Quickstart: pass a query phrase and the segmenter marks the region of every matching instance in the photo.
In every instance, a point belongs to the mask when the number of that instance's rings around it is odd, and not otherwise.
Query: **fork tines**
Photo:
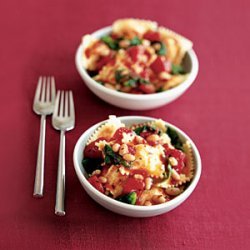
[[[55,110],[54,112],[55,116],[61,117],[74,116],[74,107],[73,96],[72,91],[58,91],[56,97],[55,106]]]
[[[48,102],[52,101],[55,97],[55,80],[53,76],[50,77],[40,76],[38,82],[35,95],[34,102]]]

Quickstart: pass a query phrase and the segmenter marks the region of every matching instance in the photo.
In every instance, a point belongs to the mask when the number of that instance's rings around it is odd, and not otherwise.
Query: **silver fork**
[[[41,116],[40,129],[40,135],[38,149],[36,169],[34,188],[33,195],[35,197],[43,197],[44,181],[44,168],[45,146],[45,142],[46,120],[46,115],[52,114],[54,109],[55,96],[56,90],[55,85],[55,81],[54,77],[44,77],[40,76],[38,82],[35,95],[33,104],[33,108],[34,112]]]
[[[60,141],[59,158],[58,163],[57,184],[56,195],[55,214],[61,216],[65,215],[64,203],[65,191],[65,132],[70,130],[74,128],[75,124],[75,114],[73,96],[72,91],[58,91],[57,93],[54,112],[52,118],[52,124],[55,129],[60,130]]]

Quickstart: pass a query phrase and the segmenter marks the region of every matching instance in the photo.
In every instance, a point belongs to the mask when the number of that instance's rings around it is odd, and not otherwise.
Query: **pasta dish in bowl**
[[[121,19],[114,22],[112,26],[100,30],[90,35],[83,36],[81,45],[79,47],[76,54],[76,64],[78,71],[89,88],[98,96],[104,100],[116,106],[129,109],[142,110],[158,107],[173,101],[187,90],[196,78],[198,71],[198,60],[192,48],[193,45],[191,41],[173,31],[163,27],[159,27],[156,22],[137,19]]]
[[[74,152],[74,162],[77,175],[84,188],[90,196],[103,206],[115,212],[130,216],[139,217],[145,217],[160,214],[171,210],[185,200],[191,193],[198,182],[201,170],[201,160],[197,149],[191,140],[182,132],[173,126],[159,119],[144,117],[124,117],[118,118],[111,116],[108,120],[94,126],[84,133],[77,143]]]

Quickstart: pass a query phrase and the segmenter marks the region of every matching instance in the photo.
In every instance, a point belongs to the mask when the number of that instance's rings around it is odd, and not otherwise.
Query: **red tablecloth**
[[[0,7],[1,52],[0,56],[1,106],[1,130],[0,219],[0,249],[182,249],[250,249],[250,209],[249,188],[250,178],[249,125],[250,121],[249,98],[250,91],[249,78],[249,50],[250,40],[249,31],[250,21],[248,1],[170,1],[158,0],[137,2],[132,0],[122,1],[26,1],[1,1]],[[156,217],[143,219],[129,218],[115,214],[101,207],[88,197],[78,181],[73,167],[72,156],[74,145],[81,134],[90,126],[106,118],[109,114],[122,115],[143,115],[159,117],[176,125],[185,131],[196,143],[201,153],[203,168],[201,180],[191,197],[181,206],[169,213]],[[74,55],[82,35],[110,24],[116,19],[123,17],[136,17],[154,20],[186,36],[192,40],[200,62],[200,70],[196,82],[186,94],[171,104],[155,110],[140,112],[119,109],[105,103],[92,94],[83,83],[75,68]],[[59,89],[73,89],[76,108],[76,128],[67,134],[67,151],[66,156],[67,172],[66,189],[67,216],[62,218],[54,216],[55,189],[57,168],[59,134],[51,126],[51,119],[47,119],[46,152],[45,195],[43,199],[37,200],[32,197],[40,119],[32,111],[33,96],[39,75],[54,75]]]

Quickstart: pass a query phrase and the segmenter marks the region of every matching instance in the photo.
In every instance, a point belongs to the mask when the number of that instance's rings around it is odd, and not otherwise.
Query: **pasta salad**
[[[114,116],[110,116],[108,122],[99,127],[89,139],[84,150],[82,164],[88,175],[88,179],[89,183],[102,193],[110,197],[119,201],[134,205],[147,206],[155,205],[167,202],[180,194],[186,189],[193,177],[194,167],[194,163],[192,151],[189,141],[182,142],[175,130],[166,126],[164,122],[160,119],[150,122],[126,127],[119,119]]]
[[[180,35],[164,27],[158,27],[157,23],[151,21],[136,19],[121,19],[114,22],[112,26],[112,30],[110,34],[103,36],[98,39],[90,35],[84,35],[82,43],[84,47],[83,58],[83,63],[89,74],[94,80],[108,88],[122,92],[133,94],[150,94],[164,91],[170,89],[179,85],[187,78],[188,74],[183,68],[182,63],[186,52],[192,48],[192,42]]]

